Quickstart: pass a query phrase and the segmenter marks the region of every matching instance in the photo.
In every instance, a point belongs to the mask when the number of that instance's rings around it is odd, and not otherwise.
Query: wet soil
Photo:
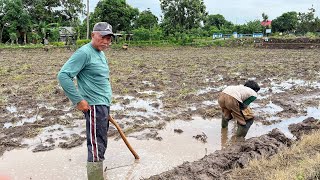
[[[200,179],[204,180],[208,179],[229,179],[228,174],[235,168],[242,168],[246,166],[250,160],[265,157],[271,157],[283,149],[292,145],[295,141],[288,138],[281,132],[277,129],[273,129],[272,131],[265,135],[248,139],[244,141],[243,140],[235,139],[232,145],[208,155],[198,161],[190,162],[186,162],[181,165],[170,170],[157,175],[152,176],[148,179],[152,180],[171,179]],[[320,127],[320,121],[313,118],[307,118],[301,123],[295,124],[291,124],[289,128],[293,134],[299,138],[303,134],[309,134],[314,130],[318,130]],[[237,177],[237,179],[242,179],[241,177]]]
[[[320,39],[318,38],[264,38],[257,41],[260,43],[256,43],[255,46],[256,47],[264,48],[277,49],[311,49],[320,48]]]
[[[217,101],[218,93],[228,85],[242,84],[248,79],[255,79],[261,86],[258,99],[251,105],[256,115],[256,122],[261,122],[263,126],[267,128],[279,123],[284,119],[295,117],[306,116],[310,107],[319,109],[320,93],[320,78],[318,57],[320,50],[299,50],[240,48],[215,48],[167,47],[165,48],[130,48],[125,51],[112,49],[106,53],[109,60],[111,82],[114,96],[111,108],[111,113],[126,134],[148,130],[150,130],[134,138],[141,139],[153,139],[161,141],[161,137],[157,134],[168,122],[176,120],[191,121],[193,116],[200,116],[206,119],[222,117]],[[85,127],[82,113],[74,109],[56,80],[57,73],[74,51],[65,49],[51,49],[47,52],[40,49],[8,49],[0,51],[0,155],[7,151],[17,148],[31,148],[34,152],[51,150],[58,147],[65,148],[72,148],[81,145],[85,140]],[[119,139],[116,129],[111,126],[108,135]],[[195,134],[189,137],[195,136],[201,141],[205,141],[205,136],[201,134]],[[183,134],[183,129],[175,131]]]
[[[307,134],[309,134],[316,130],[319,130],[320,128],[320,120],[311,117],[304,120],[300,123],[296,124],[291,124],[289,125],[289,129],[294,136],[298,138],[296,139],[300,139],[302,135]]]

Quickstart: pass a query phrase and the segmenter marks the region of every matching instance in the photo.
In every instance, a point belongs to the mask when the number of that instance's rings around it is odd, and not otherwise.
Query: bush
[[[76,43],[77,46],[82,46],[90,42],[92,40],[90,39],[84,39],[80,40],[77,40]]]
[[[50,42],[51,45],[59,47],[63,47],[65,44],[65,42]]]
[[[311,32],[307,32],[305,36],[309,38],[316,38],[317,37],[315,33]]]

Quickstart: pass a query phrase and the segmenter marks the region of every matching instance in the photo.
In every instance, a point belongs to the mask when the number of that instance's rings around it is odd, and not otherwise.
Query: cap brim
[[[107,31],[96,31],[94,32],[99,32],[102,36],[106,36],[109,35],[114,37],[114,36],[113,32]]]

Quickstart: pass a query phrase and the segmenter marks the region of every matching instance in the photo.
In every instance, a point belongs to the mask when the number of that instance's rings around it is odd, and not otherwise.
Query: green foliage
[[[190,30],[191,29],[200,27],[200,24],[207,14],[206,10],[206,6],[204,4],[203,0],[195,0],[191,1],[187,0],[160,0],[160,4],[162,12],[164,16],[161,26],[162,26],[164,31],[166,35],[173,34],[176,32],[186,32]]]
[[[223,15],[219,14],[214,14],[216,15],[208,15],[205,20],[204,23],[206,29],[208,29],[213,26],[218,27],[216,28],[221,29],[224,25],[224,27],[228,27],[232,26],[232,23],[226,20]]]
[[[316,38],[317,36],[315,33],[311,32],[307,32],[305,36],[309,38]]]
[[[163,34],[161,29],[157,27],[154,27],[150,29],[147,29],[142,27],[137,29],[136,29],[132,31],[133,33],[134,40],[142,41],[151,40],[159,40],[163,38]]]
[[[152,13],[150,10],[145,10],[140,13],[138,18],[137,18],[135,23],[135,27],[138,28],[142,27],[146,29],[149,29],[157,25],[158,25],[158,18],[153,14]]]
[[[31,41],[30,42],[34,44],[36,44],[41,41],[41,36],[40,35],[36,33],[32,33],[31,36]]]
[[[50,42],[50,46],[51,45],[58,47],[62,47],[65,46],[65,42]]]
[[[17,38],[17,34],[13,32],[14,33],[10,33],[10,37],[11,43],[12,45],[13,43]]]
[[[100,0],[97,5],[93,14],[93,18],[94,22],[104,21],[109,23],[113,26],[113,30],[114,32],[121,31],[129,31],[132,29],[132,25],[139,13],[139,11],[137,8],[133,8],[129,5],[127,4],[125,0]]]
[[[82,0],[49,0],[51,1],[43,0],[0,0],[0,44],[3,40],[7,41],[10,37],[9,33],[16,32],[22,37],[20,37],[25,43],[29,43],[26,38],[30,32],[35,32],[42,38],[48,35],[45,33],[50,33],[49,38],[52,42],[58,39],[57,29],[51,32],[50,31],[51,26],[47,28],[46,25],[54,23],[63,25],[70,26],[73,22],[78,20],[79,13],[83,12],[83,6]],[[27,38],[33,40],[32,43],[34,43],[36,38]]]
[[[55,28],[54,28],[50,30],[49,41],[49,42],[58,41],[60,36],[59,31],[59,29]]]
[[[292,11],[290,12],[283,13],[283,14],[272,21],[272,31],[275,32],[292,32],[297,29],[298,23],[298,16],[297,12]]]
[[[142,27],[134,30],[133,29],[133,34],[134,40],[139,40],[137,41],[146,40],[151,40],[150,37],[150,30],[146,29]]]
[[[77,40],[76,43],[77,46],[82,46],[92,41],[90,40],[92,39],[79,39],[81,40]]]
[[[246,33],[250,33],[251,34],[257,32],[263,32],[263,26],[261,25],[259,20],[255,20],[253,21],[249,21],[244,28],[244,30]]]
[[[48,23],[53,23],[58,22],[58,23],[63,25],[64,26],[69,26],[71,21],[74,19],[78,19],[78,14],[80,14],[84,12],[84,5],[81,0],[35,0],[37,1],[31,0],[23,0],[24,6],[27,7],[28,14],[31,16],[33,23],[37,24],[42,21]]]

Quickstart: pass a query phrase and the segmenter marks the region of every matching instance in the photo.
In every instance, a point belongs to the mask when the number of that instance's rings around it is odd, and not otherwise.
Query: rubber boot
[[[253,119],[248,120],[246,121],[246,125],[242,125],[238,124],[237,132],[236,133],[237,137],[244,137],[246,136],[249,129],[253,123]]]
[[[229,119],[228,121],[223,115],[222,118],[222,122],[221,120],[222,124],[221,122],[222,128],[227,128],[228,126]]]
[[[238,123],[238,126],[236,134],[237,137],[245,137],[249,129],[244,125],[239,125]]]
[[[103,171],[103,162],[87,162],[87,174],[88,180],[104,180]]]

